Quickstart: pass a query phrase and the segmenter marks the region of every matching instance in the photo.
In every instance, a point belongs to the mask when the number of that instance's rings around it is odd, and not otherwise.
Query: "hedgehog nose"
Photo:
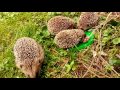
[[[32,74],[26,74],[26,77],[29,78],[34,78],[36,77]]]
[[[37,78],[38,77],[38,73],[32,73],[30,77],[31,78]]]
[[[30,75],[30,78],[34,78],[36,77],[32,75],[31,77]]]

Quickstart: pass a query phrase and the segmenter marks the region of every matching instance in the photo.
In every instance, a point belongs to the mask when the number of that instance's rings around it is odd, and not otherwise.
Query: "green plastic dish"
[[[89,36],[89,40],[86,42],[81,43],[81,42],[72,48],[69,49],[72,50],[78,51],[84,49],[92,44],[93,44],[94,40],[94,33],[93,35],[92,31],[86,31],[85,33],[88,38]]]

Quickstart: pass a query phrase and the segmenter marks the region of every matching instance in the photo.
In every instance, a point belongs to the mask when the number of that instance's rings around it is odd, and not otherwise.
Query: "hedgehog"
[[[109,16],[110,20],[120,21],[120,12],[111,12],[111,15]]]
[[[91,28],[97,26],[99,21],[99,17],[98,14],[97,14],[94,12],[82,12],[80,16],[77,24],[79,30],[80,29],[85,30],[89,28]]]
[[[120,15],[120,12],[112,12],[112,15]]]
[[[39,74],[41,67],[42,64],[44,60],[44,51],[41,45],[38,44],[34,39],[27,37],[23,37],[19,39],[18,39],[15,44],[14,46],[14,50],[12,51],[14,51],[15,61],[16,65],[21,71],[22,72],[24,73],[26,77],[30,78],[34,78]]]
[[[75,28],[75,24],[74,20],[71,19],[71,18],[63,16],[56,16],[52,18],[48,21],[47,28],[48,26],[48,31],[53,35],[55,35],[61,31],[64,30],[68,29],[72,29]]]
[[[69,29],[61,31],[55,36],[54,40],[55,44],[59,46],[61,48],[65,48],[63,49],[68,48],[69,48],[73,47],[81,41],[85,36],[84,31],[80,29]]]

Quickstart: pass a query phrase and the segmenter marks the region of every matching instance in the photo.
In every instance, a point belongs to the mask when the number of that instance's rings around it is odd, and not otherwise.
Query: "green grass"
[[[15,58],[13,52],[13,47],[17,39],[24,36],[33,38],[34,39],[45,48],[45,59],[43,64],[41,73],[40,73],[39,77],[46,78],[73,78],[82,77],[89,67],[91,63],[93,56],[93,50],[94,50],[99,53],[99,50],[93,48],[97,47],[99,41],[100,38],[102,42],[102,48],[104,52],[108,54],[108,56],[105,56],[105,59],[111,67],[112,66],[119,60],[115,55],[116,54],[120,53],[119,40],[115,41],[114,39],[120,37],[120,28],[119,24],[116,26],[111,25],[113,24],[108,24],[102,31],[102,36],[103,37],[99,38],[99,33],[101,32],[96,32],[95,44],[96,42],[97,44],[97,45],[93,44],[93,45],[79,52],[72,51],[68,49],[66,50],[58,48],[54,43],[54,36],[50,35],[50,34],[47,29],[47,21],[54,16],[58,15],[62,15],[67,16],[74,19],[77,24],[77,20],[79,17],[80,13],[78,12],[19,12],[1,12],[0,15],[0,78],[25,78],[24,74],[17,68],[16,68],[14,60]],[[111,72],[109,75],[109,72],[105,72],[105,71],[110,69],[105,65],[103,65],[103,71],[99,71],[105,74],[103,77],[106,75],[110,76],[108,77],[119,77],[118,75],[116,76],[116,74],[112,73],[113,69],[112,71],[110,68]],[[102,75],[98,73],[98,75],[94,74],[90,72],[88,72],[86,76],[87,77],[97,77]],[[83,67],[85,64],[87,68]],[[118,44],[113,44],[116,43]]]

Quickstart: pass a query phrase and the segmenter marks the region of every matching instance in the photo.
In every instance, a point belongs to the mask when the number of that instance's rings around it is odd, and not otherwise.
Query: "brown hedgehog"
[[[98,25],[99,18],[97,14],[93,12],[82,12],[78,21],[78,25],[77,25],[79,29],[86,30],[86,29],[91,28],[97,25]]]
[[[80,42],[80,39],[81,41],[84,35],[85,37],[84,31],[83,30],[75,29],[67,29],[69,30],[64,30],[60,32],[56,35],[54,40],[55,44],[56,44],[61,48],[69,48],[74,46]]]
[[[110,20],[113,20],[120,21],[120,12],[112,12],[112,14],[110,16]]]
[[[38,73],[39,73],[41,66],[43,62],[44,56],[44,51],[41,45],[38,44],[34,39],[27,37],[23,37],[19,39],[18,39],[15,44],[14,47],[14,53],[16,66],[27,76],[25,77],[34,78],[35,78]]]
[[[74,22],[71,18],[63,16],[56,16],[52,18],[48,21],[48,23],[47,28],[48,26],[48,31],[53,35],[55,35],[61,31],[64,30],[69,29],[73,29],[75,27],[75,23]]]
[[[112,12],[112,15],[120,15],[120,12]]]

